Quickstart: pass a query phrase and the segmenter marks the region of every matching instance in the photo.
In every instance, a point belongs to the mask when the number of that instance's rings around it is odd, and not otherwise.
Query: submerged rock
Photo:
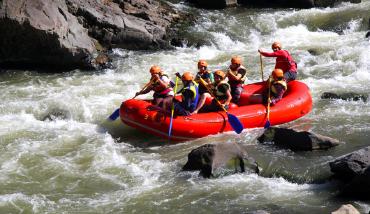
[[[71,117],[71,115],[69,111],[62,109],[55,108],[46,113],[47,114],[43,116],[41,120],[44,121],[53,121],[58,119],[63,120],[72,118]]]
[[[335,139],[317,134],[311,133],[306,131],[298,132],[294,130],[290,129],[273,127],[269,127],[271,128],[266,129],[262,135],[258,139],[259,143],[269,142],[273,142],[277,146],[284,148],[290,149],[294,151],[304,151],[321,150],[325,150],[340,144],[340,141]]]
[[[248,158],[246,151],[239,146],[235,143],[218,143],[214,144],[206,144],[191,151],[188,155],[188,159],[187,163],[183,166],[182,170],[187,171],[191,171],[200,170],[200,175],[206,178],[212,177],[214,170],[224,167],[228,167],[227,165],[230,163],[235,172],[245,172],[245,167],[246,165],[251,168],[254,172],[258,173],[259,171],[257,163],[252,158]]]
[[[368,98],[368,95],[366,94],[360,94],[351,92],[338,94],[331,92],[325,92],[321,95],[321,99],[340,99],[348,101],[360,101],[366,102]]]

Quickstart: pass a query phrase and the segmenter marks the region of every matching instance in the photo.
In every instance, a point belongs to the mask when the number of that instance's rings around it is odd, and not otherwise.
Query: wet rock
[[[350,204],[345,204],[347,205],[343,205],[337,210],[332,212],[331,214],[360,214],[360,212],[354,207]]]
[[[111,60],[108,55],[104,53],[100,53],[92,62],[93,65],[96,70],[111,68],[113,68],[113,66],[111,62]]]
[[[366,147],[366,148],[359,150],[339,158],[329,163],[331,171],[334,173],[333,178],[343,181],[344,185],[341,190],[341,195],[359,198],[370,199],[370,147]]]
[[[318,7],[330,7],[334,6],[339,3],[343,2],[360,3],[361,3],[361,0],[314,0],[315,6]]]
[[[208,9],[220,9],[232,6],[236,6],[238,2],[237,0],[189,0],[189,2],[193,3],[198,7]]]
[[[245,172],[245,168],[246,166],[250,168],[255,172],[258,173],[259,171],[257,164],[252,158],[248,158],[246,151],[239,146],[235,143],[216,143],[214,144],[206,144],[191,151],[188,155],[188,159],[187,163],[183,166],[182,170],[187,171],[191,171],[200,170],[200,175],[206,178],[210,178],[213,174],[214,170],[222,168],[227,168],[229,163],[236,172]]]
[[[361,101],[366,102],[368,98],[368,96],[367,94],[363,94],[353,93],[353,92],[337,94],[332,92],[325,92],[321,95],[321,99],[340,99],[348,101]]]
[[[44,121],[53,121],[58,119],[61,120],[70,119],[71,117],[70,112],[67,111],[62,109],[52,109],[44,116],[43,116],[41,120]]]
[[[315,6],[314,1],[315,0],[240,0],[237,2],[246,6],[257,7],[267,8],[271,7],[280,8],[310,8]]]
[[[304,151],[321,150],[325,150],[340,144],[338,140],[328,137],[317,134],[311,133],[306,131],[298,132],[294,130],[290,129],[273,127],[269,127],[271,128],[266,129],[262,135],[258,139],[259,143],[269,142],[273,142],[277,146],[295,151]]]
[[[368,31],[365,36],[365,38],[369,38],[370,36],[370,31]]]

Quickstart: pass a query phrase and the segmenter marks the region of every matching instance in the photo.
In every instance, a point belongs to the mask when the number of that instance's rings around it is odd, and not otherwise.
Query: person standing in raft
[[[226,78],[226,74],[221,70],[218,70],[213,73],[214,79],[214,83],[209,86],[210,90],[212,93],[212,95],[208,94],[210,93],[205,93],[201,96],[201,100],[198,105],[196,109],[192,114],[195,114],[199,112],[197,111],[204,112],[219,111],[223,109],[219,106],[219,105],[215,99],[216,99],[221,103],[223,107],[227,110],[229,106],[232,99],[231,93],[230,86],[224,79]],[[215,100],[214,98],[211,103],[212,104],[203,106],[205,99],[209,96],[214,96]]]
[[[181,77],[181,79],[183,83],[183,88],[178,92],[182,94],[182,98],[181,102],[180,102],[175,99],[173,99],[174,108],[176,115],[188,116],[189,115],[196,109],[198,103],[199,97],[199,91],[198,84],[194,80],[193,74],[189,71],[185,71]],[[180,77],[180,74],[176,72],[176,76]]]
[[[246,74],[247,70],[246,69],[242,64],[242,60],[239,56],[235,56],[231,58],[231,64],[227,73],[227,76],[229,80],[228,82],[231,88],[232,102],[236,104],[238,104],[243,88],[243,84],[246,79]]]
[[[207,68],[208,64],[205,60],[199,60],[198,63],[198,70],[199,70],[196,75],[195,80],[199,85],[199,94],[201,95],[208,92],[206,86],[207,88],[209,84],[210,86],[214,80],[213,75]],[[207,86],[202,85],[204,84],[199,84],[200,78],[202,78],[207,84]]]
[[[277,41],[276,41],[272,44],[272,47],[273,53],[265,52],[260,49],[258,51],[262,56],[269,57],[276,57],[276,60],[275,69],[282,69],[284,73],[284,79],[288,82],[296,79],[297,75],[297,65],[296,63],[288,51],[282,49],[281,43]]]
[[[262,93],[264,94],[256,94],[250,97],[250,103],[260,103],[267,104],[268,102],[272,105],[274,105],[282,99],[285,92],[286,92],[287,88],[287,84],[284,78],[284,74],[282,70],[280,69],[274,69],[271,76],[269,78],[265,83],[266,83],[266,90]],[[270,93],[270,98],[268,96]]]
[[[171,105],[169,105],[172,101],[174,94],[173,90],[170,84],[170,80],[168,76],[169,75],[164,74],[164,73],[159,66],[155,65],[153,65],[150,69],[151,78],[150,81],[153,84],[150,84],[146,89],[142,90],[144,91],[138,92],[134,95],[137,96],[141,94],[146,94],[150,92],[150,91],[154,91],[152,104],[156,106],[160,107],[164,110],[165,110]]]

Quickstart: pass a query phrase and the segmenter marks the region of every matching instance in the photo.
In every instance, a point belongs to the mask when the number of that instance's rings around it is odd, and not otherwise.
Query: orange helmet
[[[272,44],[272,49],[277,49],[281,50],[282,49],[281,44],[280,42],[276,41]]]
[[[184,81],[192,81],[193,79],[193,74],[191,72],[187,71],[186,70],[183,74],[181,79]]]
[[[153,74],[159,74],[161,72],[161,68],[159,66],[155,65],[153,65],[150,69],[150,73]]]
[[[283,70],[281,69],[274,69],[272,73],[273,78],[275,79],[284,77]]]
[[[214,73],[214,75],[220,76],[223,80],[225,77],[225,73],[221,70],[216,70]]]
[[[242,60],[239,56],[235,56],[231,58],[231,64],[236,64],[241,65],[242,61]]]
[[[199,60],[198,63],[198,68],[201,67],[207,67],[208,65],[208,63],[204,60]]]

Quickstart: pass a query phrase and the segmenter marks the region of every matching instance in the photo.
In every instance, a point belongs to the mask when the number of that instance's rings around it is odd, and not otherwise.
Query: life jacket
[[[160,82],[157,82],[153,83],[153,90],[155,94],[163,96],[168,95],[173,95],[173,90],[170,83],[168,84],[166,88],[161,87],[159,83]],[[159,74],[160,79],[163,80],[163,77],[165,77],[169,78],[167,74]]]
[[[203,84],[200,84],[200,78],[203,78],[201,79],[206,80],[208,77],[210,80],[212,84],[214,82],[214,78],[213,73],[207,70],[208,71],[204,71],[206,72],[202,74],[198,74],[200,73],[198,72],[195,78],[195,83],[196,81],[199,85],[199,93],[202,94],[209,91],[207,89]]]
[[[287,89],[287,84],[285,80],[281,80],[277,81],[274,80],[271,84],[271,91],[273,94],[277,94],[278,92],[276,87],[275,86],[279,84],[283,86],[286,91]]]
[[[215,95],[217,99],[222,100],[226,99],[227,97],[226,91],[222,91],[220,90],[221,88],[220,86],[222,85],[226,85],[229,90],[231,88],[229,84],[224,80],[223,80],[221,81],[216,85],[216,83],[214,83],[214,95]]]
[[[185,96],[184,97],[186,91],[191,91],[192,93],[192,98],[191,96],[192,101],[190,105],[188,110],[192,111],[195,110],[198,104],[199,98],[199,85],[195,81],[191,81],[193,82],[191,83],[185,87],[180,90],[180,92],[182,95],[182,100],[184,101],[186,99]]]
[[[242,65],[240,66],[235,70],[237,71],[232,71],[230,68],[229,72],[230,72],[236,76],[239,74],[241,74],[242,75],[240,80],[239,81],[233,80],[229,80],[228,84],[229,83],[232,86],[236,86],[240,84],[243,84],[245,81],[247,77],[246,73],[247,71],[247,69],[243,66]]]

